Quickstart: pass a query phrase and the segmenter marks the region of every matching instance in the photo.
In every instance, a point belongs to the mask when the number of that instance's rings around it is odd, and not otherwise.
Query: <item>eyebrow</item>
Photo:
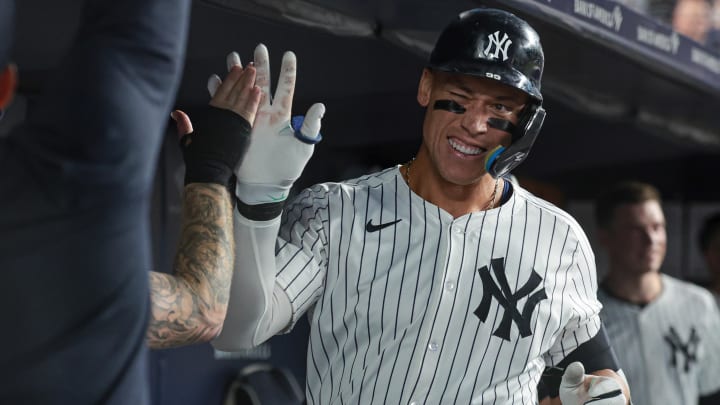
[[[454,81],[450,84],[456,87],[456,89],[450,89],[450,91],[459,90],[469,95],[473,94],[473,90],[459,82]]]
[[[484,93],[488,96],[491,97],[495,100],[500,101],[511,101],[521,105],[525,103],[521,95],[512,94],[504,95],[492,94]],[[459,78],[455,77],[450,77],[448,81],[458,89],[470,95],[474,94],[475,91],[463,83]]]

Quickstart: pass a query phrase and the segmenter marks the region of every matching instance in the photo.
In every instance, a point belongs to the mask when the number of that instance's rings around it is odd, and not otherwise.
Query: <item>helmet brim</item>
[[[460,74],[489,79],[496,80],[505,85],[521,90],[527,94],[537,102],[542,103],[543,98],[538,88],[522,73],[515,69],[508,69],[507,66],[502,66],[489,62],[481,62],[476,60],[471,62],[461,61],[451,61],[441,64],[427,64],[428,68],[453,74]]]

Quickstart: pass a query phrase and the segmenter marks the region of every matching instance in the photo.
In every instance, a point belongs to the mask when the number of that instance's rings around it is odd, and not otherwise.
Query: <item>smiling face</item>
[[[517,123],[519,114],[528,101],[528,96],[524,92],[493,80],[466,75],[447,73],[425,69],[421,78],[417,97],[419,104],[427,108],[423,126],[423,147],[429,158],[436,174],[444,181],[451,184],[463,186],[475,183],[485,174],[484,161],[488,153],[498,145],[509,146],[511,139],[509,133],[490,127],[486,121],[491,117]],[[449,100],[451,104],[460,106],[464,113],[433,108],[438,100]]]

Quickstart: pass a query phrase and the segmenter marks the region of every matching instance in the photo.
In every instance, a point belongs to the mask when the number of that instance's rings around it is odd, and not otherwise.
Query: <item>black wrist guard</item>
[[[183,136],[180,141],[180,146],[186,167],[184,184],[195,183],[211,183],[218,184],[228,187],[232,195],[234,191],[230,179],[232,178],[234,168],[239,165],[249,145],[251,126],[249,122],[235,112],[228,110],[209,106],[201,112],[195,115],[193,125],[194,129],[192,133]]]
[[[604,369],[609,369],[615,371],[619,370],[618,362],[614,352],[611,346],[606,331],[602,325],[597,334],[592,338],[579,346],[559,363],[554,367],[547,367],[542,376],[542,381],[549,396],[554,398],[559,396],[559,389],[564,372],[566,367],[573,362],[578,361],[582,362],[585,369],[585,374]]]

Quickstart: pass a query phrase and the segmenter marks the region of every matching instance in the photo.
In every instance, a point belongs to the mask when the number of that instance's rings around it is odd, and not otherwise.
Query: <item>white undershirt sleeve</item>
[[[253,221],[243,217],[236,210],[234,217],[235,259],[228,309],[222,331],[212,342],[213,347],[226,351],[235,351],[256,346],[288,327],[292,318],[291,305],[286,293],[276,283],[276,272],[275,245],[281,221],[280,217],[267,221]]]

